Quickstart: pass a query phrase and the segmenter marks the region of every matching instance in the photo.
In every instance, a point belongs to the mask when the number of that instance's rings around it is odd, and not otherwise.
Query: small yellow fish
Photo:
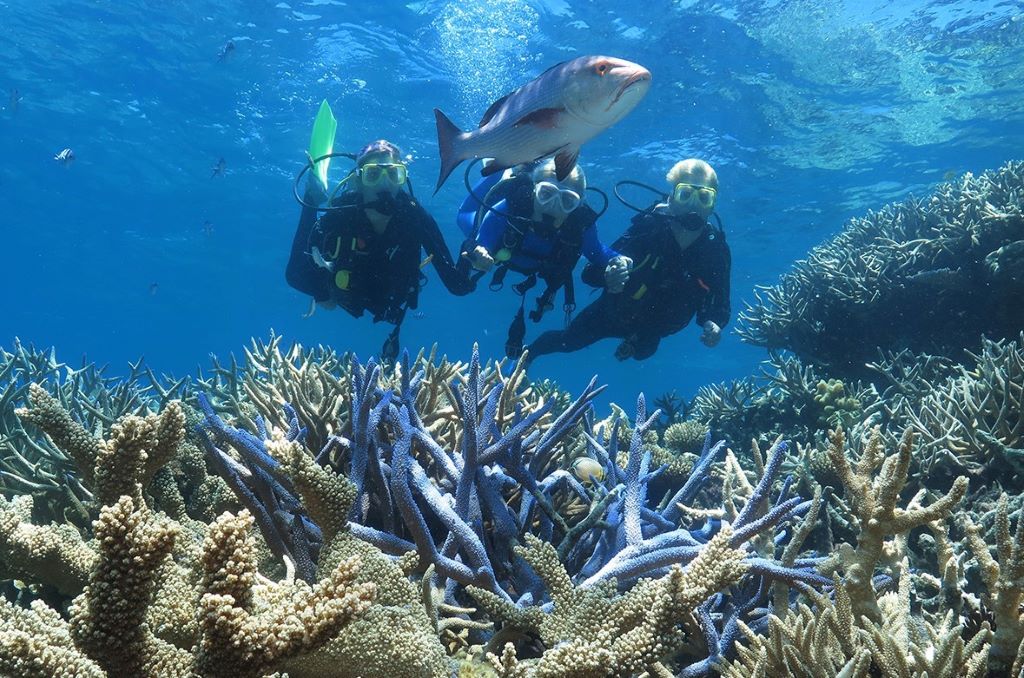
[[[585,483],[589,483],[592,479],[599,482],[604,479],[605,474],[603,466],[596,460],[590,457],[582,456],[575,459],[571,465],[571,469],[576,478]]]

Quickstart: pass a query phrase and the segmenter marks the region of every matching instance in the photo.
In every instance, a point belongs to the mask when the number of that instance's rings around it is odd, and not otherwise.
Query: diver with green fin
[[[592,265],[608,272],[604,283],[613,288],[626,282],[622,272],[629,267],[626,258],[600,242],[595,222],[600,216],[586,201],[587,186],[583,170],[577,163],[562,180],[557,179],[555,161],[550,159],[512,168],[500,173],[488,173],[474,186],[469,186],[469,167],[465,177],[468,195],[458,213],[457,223],[467,238],[462,247],[458,269],[475,280],[493,270],[489,286],[492,291],[502,289],[507,272],[513,271],[526,277],[511,287],[523,299],[508,331],[506,354],[513,359],[521,355],[525,333],[525,296],[540,280],[546,285],[529,316],[536,323],[554,304],[554,298],[560,289],[564,295],[563,310],[568,318],[575,307],[573,270],[582,254]]]
[[[307,165],[295,180],[294,193],[302,208],[286,270],[288,285],[312,297],[315,303],[327,308],[341,307],[355,318],[368,311],[376,322],[383,321],[395,325],[383,346],[381,357],[392,362],[398,355],[400,326],[408,309],[416,309],[420,289],[426,277],[420,271],[429,261],[450,293],[463,296],[475,287],[470,278],[457,270],[436,222],[412,194],[407,167],[397,146],[383,139],[370,143],[355,155],[333,152],[337,122],[327,102],[323,101],[313,128]],[[329,192],[328,169],[331,158],[340,156],[354,160],[356,166]],[[308,171],[310,175],[303,195],[299,196],[299,184]]]
[[[591,286],[604,288],[601,296],[586,308],[563,330],[545,332],[528,347],[530,360],[546,354],[579,350],[601,339],[614,337],[622,340],[615,352],[615,358],[643,360],[654,354],[662,338],[679,332],[695,316],[702,330],[700,341],[710,348],[717,345],[730,316],[730,283],[731,253],[714,209],[718,194],[718,178],[713,168],[702,160],[688,159],[676,163],[666,176],[672,191],[666,195],[651,187],[631,181],[618,183],[642,186],[661,195],[662,200],[645,209],[635,207],[616,194],[624,204],[638,212],[627,231],[612,246],[627,259],[626,268],[616,280],[625,277],[624,285],[611,287],[608,272],[591,264],[584,269],[581,279]],[[708,222],[714,214],[716,224]]]

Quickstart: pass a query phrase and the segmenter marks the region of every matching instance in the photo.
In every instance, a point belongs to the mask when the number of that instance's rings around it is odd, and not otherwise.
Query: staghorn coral
[[[382,368],[374,362],[351,367],[351,437],[342,459],[304,449],[305,434],[294,411],[284,407],[287,434],[268,430],[262,416],[246,426],[259,432],[258,436],[228,424],[209,406],[203,405],[212,443],[206,447],[256,518],[268,542],[285,544],[284,557],[291,560],[297,545],[288,525],[308,524],[304,533],[321,537],[319,562],[305,576],[323,568],[335,555],[375,545],[416,572],[430,571],[430,583],[421,583],[421,591],[445,592],[442,598],[423,594],[424,605],[410,605],[406,584],[394,579],[378,588],[379,602],[349,628],[375,629],[405,604],[402,650],[389,666],[405,675],[428,675],[426,665],[409,665],[406,656],[430,657],[440,635],[452,648],[507,632],[491,632],[484,613],[497,605],[509,615],[522,616],[546,595],[544,585],[513,547],[536,536],[551,545],[564,567],[585,589],[617,577],[620,585],[632,590],[640,577],[663,574],[673,566],[689,564],[723,527],[714,517],[691,529],[678,528],[679,504],[692,501],[708,479],[707,470],[723,445],[712,447],[708,436],[681,489],[670,494],[657,509],[646,504],[649,486],[665,469],[651,470],[657,412],[648,418],[641,398],[634,427],[621,414],[598,426],[587,413],[598,390],[592,384],[554,420],[548,419],[547,406],[528,411],[519,406],[510,416],[501,414],[517,381],[515,374],[491,385],[475,354],[465,374],[452,382],[460,431],[452,436],[449,419],[434,419],[442,425],[429,427],[418,409],[426,370],[413,370],[408,357],[400,363],[400,382],[386,387]],[[745,508],[733,511],[735,533],[730,547],[742,548],[753,575],[738,594],[717,595],[701,603],[704,637],[687,655],[692,675],[705,675],[738,635],[737,618],[767,601],[768,581],[801,581],[818,586],[828,581],[813,573],[814,559],[793,558],[783,567],[771,557],[772,531],[803,514],[811,504],[783,490],[773,503],[767,497],[788,448],[773,447],[756,488],[747,483]],[[354,634],[343,633],[319,655],[339,658],[333,665],[367,666],[372,657],[353,644]],[[604,471],[588,488],[558,464],[567,456],[582,451]],[[465,596],[471,588],[491,596],[487,608],[467,606]],[[343,473],[355,496],[330,480],[330,469]],[[616,451],[625,429],[630,452],[622,464]],[[375,581],[389,578],[388,568],[377,560]],[[377,675],[384,665],[373,664],[366,675]],[[787,532],[778,536],[783,544],[791,541]],[[583,428],[583,447],[574,439]],[[313,474],[305,482],[297,474]]]
[[[945,380],[932,386],[932,390],[919,401],[917,411],[908,413],[909,424],[920,434],[927,461],[921,465],[928,471],[935,466],[950,466],[978,473],[994,468],[1005,469],[1007,463],[1018,476],[1024,476],[1024,332],[1013,341],[992,341],[983,337],[981,350],[977,354],[968,353],[972,363],[958,368]]]
[[[867,676],[870,669],[884,676],[912,678],[916,676],[984,676],[988,667],[990,631],[986,623],[965,639],[966,622],[958,614],[959,605],[942,606],[929,612],[912,605],[914,575],[905,556],[907,532],[924,525],[930,526],[937,544],[936,559],[948,602],[959,597],[956,561],[943,526],[966,491],[966,478],[958,478],[950,492],[926,507],[919,505],[919,494],[904,508],[896,506],[905,485],[913,443],[913,432],[905,432],[897,454],[884,458],[881,433],[876,429],[865,445],[859,459],[854,459],[841,430],[831,433],[829,457],[837,471],[845,493],[846,520],[857,532],[856,545],[844,544],[819,566],[824,573],[843,568],[846,577],[835,576],[831,595],[800,587],[805,599],[794,609],[777,603],[764,636],[742,622],[746,642],[738,646],[736,659],[719,667],[726,678],[764,676],[812,677],[830,675]],[[899,585],[898,593],[878,593],[876,572],[885,560]]]
[[[67,416],[62,426],[73,436],[75,427],[101,435],[120,417],[127,414],[144,414],[188,393],[188,379],[172,380],[160,379],[140,361],[129,365],[130,373],[125,379],[106,377],[104,369],[85,362],[77,368],[58,362],[53,349],[42,351],[25,346],[15,339],[12,352],[0,348],[0,492],[9,496],[32,493],[36,500],[33,507],[38,522],[67,521],[79,527],[87,527],[95,512],[90,513],[91,494],[79,479],[76,461],[29,420],[17,416],[16,409],[24,404],[32,386],[44,385],[53,393],[53,401]]]
[[[83,592],[71,605],[71,636],[77,648],[96,662],[110,675],[153,676],[179,676],[188,674],[189,654],[156,638],[144,623],[149,600],[154,594],[154,571],[172,551],[178,531],[172,523],[152,521],[130,496],[124,495],[116,503],[104,507],[95,526],[96,539],[99,549],[97,563]]]
[[[151,460],[166,460],[181,437],[181,408],[171,402],[159,416],[126,416],[110,427],[110,438],[98,441],[93,475],[103,496],[120,486],[125,494],[102,508],[95,526],[95,541],[84,546],[80,537],[66,544],[46,542],[48,528],[29,527],[27,501],[21,500],[3,515],[15,517],[15,550],[27,553],[25,568],[37,577],[45,576],[43,565],[78,552],[88,552],[92,563],[87,585],[71,606],[66,657],[44,643],[27,643],[15,633],[0,640],[0,661],[9,666],[41,666],[57,661],[78,662],[102,672],[82,675],[185,676],[263,675],[286,660],[295,663],[312,656],[311,651],[338,637],[339,630],[368,608],[377,584],[355,581],[362,573],[359,558],[338,558],[325,571],[331,573],[313,586],[293,581],[273,583],[255,572],[256,545],[250,534],[251,518],[223,515],[206,533],[202,546],[176,545],[188,532],[173,521],[156,516],[141,499],[141,485],[153,471]],[[0,565],[10,567],[9,553],[0,552]],[[45,547],[30,551],[31,538]],[[189,567],[193,573],[205,572],[202,578],[188,576]],[[72,579],[82,567],[63,575]],[[415,586],[407,599],[415,600]]]
[[[694,608],[713,594],[738,580],[744,572],[743,553],[729,546],[731,532],[724,530],[707,544],[685,570],[677,565],[661,578],[643,580],[623,595],[616,596],[614,582],[582,590],[573,586],[553,547],[531,536],[518,551],[543,580],[552,598],[553,608],[550,613],[532,614],[528,611],[501,620],[514,624],[527,620],[536,625],[528,630],[538,634],[548,648],[537,660],[517,660],[513,644],[507,644],[500,657],[491,654],[492,664],[502,678],[540,678],[544,677],[587,678],[591,676],[626,677],[651,670],[677,648],[682,639],[682,624],[689,619]],[[470,589],[484,602],[496,602],[480,589]],[[494,605],[492,612],[501,619],[502,606]]]
[[[995,626],[989,663],[995,671],[1010,671],[1010,675],[1019,675],[1024,668],[1024,616],[1021,611],[1024,595],[1019,583],[1024,573],[1024,520],[1018,517],[1016,529],[1011,533],[1007,494],[1001,494],[996,509],[996,544],[999,561],[993,558],[986,543],[981,535],[981,528],[969,518],[965,518],[968,542],[971,551],[978,562],[987,592],[989,607],[993,612]]]
[[[834,597],[815,596],[813,608],[802,602],[795,610],[786,610],[783,616],[772,615],[768,635],[759,635],[743,624],[746,643],[738,646],[736,659],[719,667],[723,678],[749,678],[753,676],[769,676],[783,678],[816,678],[826,676],[842,676],[850,678],[866,678],[872,668],[880,675],[893,678],[914,678],[921,676],[948,678],[981,678],[986,675],[989,631],[985,629],[966,643],[961,635],[963,628],[954,624],[955,616],[951,610],[935,624],[927,620],[911,618],[909,586],[903,587],[899,595],[892,593],[883,594],[878,601],[884,619],[878,623],[855,615],[849,591],[843,583],[836,580]]]
[[[863,411],[878,401],[878,394],[872,385],[859,382],[846,382],[824,378],[815,366],[804,363],[799,358],[772,351],[757,377],[701,387],[693,401],[690,413],[692,420],[708,424],[716,435],[723,437],[735,445],[746,445],[751,439],[772,440],[780,435],[805,443],[811,443],[821,438],[828,429],[844,423],[863,426],[871,419],[863,417]]]
[[[204,676],[261,676],[279,661],[316,649],[331,640],[345,626],[368,609],[377,589],[372,582],[355,583],[360,564],[358,557],[340,561],[327,577],[312,587],[298,581],[289,585],[267,584],[256,591],[255,543],[251,536],[252,519],[245,511],[237,517],[226,514],[211,526],[203,551],[204,592],[200,601],[201,639],[195,659],[195,671]],[[256,596],[264,599],[257,605]]]
[[[1023,290],[1018,280],[1004,272],[1018,259],[1019,243],[1024,237],[1024,162],[1009,162],[998,170],[975,176],[969,173],[956,183],[941,184],[928,199],[912,198],[850,221],[839,235],[812,249],[806,260],[799,261],[774,286],[757,289],[757,301],[740,314],[738,331],[743,339],[761,347],[790,349],[806,361],[829,366],[835,377],[863,376],[863,366],[878,348],[906,347],[915,351],[957,356],[964,346],[972,345],[981,334],[997,339],[1012,336],[1023,330],[1024,317],[1017,310]]]
[[[283,406],[290,406],[300,427],[306,430],[307,445],[322,458],[337,466],[349,463],[347,455],[357,422],[349,416],[357,410],[352,399],[353,367],[359,364],[355,355],[338,353],[322,345],[308,350],[296,342],[283,351],[280,336],[272,334],[268,343],[254,340],[245,351],[246,361],[241,366],[232,355],[227,367],[214,358],[210,376],[199,378],[197,385],[206,393],[214,412],[243,426],[261,416],[269,427],[288,429],[291,416],[282,417]],[[425,428],[438,440],[454,448],[459,448],[462,429],[455,390],[466,378],[466,364],[438,356],[435,345],[428,351],[421,350],[415,358],[394,365],[389,371],[380,366],[378,374],[372,376],[373,386],[397,390],[403,379],[403,370],[421,371],[416,404]],[[481,389],[483,397],[500,385],[503,393],[497,412],[499,424],[511,418],[517,406],[528,412],[539,409],[549,401],[548,409],[557,415],[568,405],[568,396],[551,384],[531,384],[526,378],[524,361],[518,362],[506,376],[503,370],[506,362],[502,359],[484,366],[481,371]]]
[[[348,442],[316,449],[293,407],[265,413],[240,389],[238,406],[254,418],[232,418],[211,407],[200,420],[183,407],[184,421],[200,421],[217,458],[229,465],[252,490],[272,488],[275,506],[255,491],[257,509],[284,520],[271,529],[294,538],[302,525],[313,568],[311,582],[288,580],[275,585],[265,578],[280,564],[259,561],[267,540],[243,534],[257,515],[195,521],[183,480],[191,473],[200,485],[208,480],[192,436],[181,437],[177,407],[104,425],[94,463],[123,470],[122,494],[134,502],[120,522],[144,536],[164,525],[176,532],[170,553],[135,579],[153,592],[138,618],[142,637],[126,636],[134,647],[149,646],[148,661],[213,675],[226,665],[252,676],[276,671],[298,676],[435,678],[476,669],[486,648],[506,675],[706,675],[733,658],[746,630],[771,639],[772,615],[790,624],[789,610],[800,603],[820,611],[833,590],[815,569],[844,571],[841,558],[822,559],[835,536],[861,530],[865,520],[841,481],[847,512],[838,495],[806,501],[793,494],[798,482],[782,478],[792,458],[784,444],[715,462],[725,447],[706,441],[689,470],[659,502],[658,484],[672,473],[657,461],[684,437],[682,427],[658,432],[659,415],[640,406],[633,422],[622,413],[597,424],[592,412],[593,385],[557,416],[521,395],[529,389],[520,370],[459,362],[442,389],[427,381],[428,369],[407,359],[393,370],[349,362],[339,422],[326,423]],[[971,568],[962,582],[955,546],[941,527],[919,547],[940,556],[939,577],[920,571],[921,555],[910,554],[915,570],[900,564],[906,537],[886,535],[871,569],[896,576],[901,586],[940,591],[913,615],[877,578],[870,588],[881,616],[859,622],[859,652],[848,656],[881,667],[883,662],[939,673],[946,657],[969,674],[988,651],[984,604],[972,602]],[[304,607],[324,573],[332,573],[352,558],[360,560],[345,589],[372,583],[376,598],[319,646],[289,658],[257,643],[225,647],[225,636],[294,639],[288,618],[276,625],[273,611]],[[685,576],[712,541],[738,553],[743,575],[667,621],[672,577]],[[571,615],[554,600],[556,587],[535,570],[523,552],[536,545],[553,555],[582,603]],[[620,616],[607,645],[621,658],[594,665],[603,610],[623,611],[627,599],[659,614],[647,618]],[[234,589],[204,581],[203,558],[233,563],[228,580],[253,586]],[[603,470],[603,477],[583,484],[567,471],[567,461],[586,455]],[[779,380],[808,386],[802,391],[811,403],[822,377],[796,365]],[[923,494],[879,523],[891,529],[900,516],[929,517]],[[28,501],[20,498],[6,513],[16,517],[13,534],[30,534]],[[817,517],[819,501],[846,524],[833,535]],[[222,622],[208,628],[198,614],[204,596]],[[94,469],[92,487],[116,486],[118,474]],[[433,417],[419,411],[424,389],[441,410]],[[162,438],[177,441],[174,455],[153,454]],[[200,671],[196,653],[205,641],[221,649],[204,654]],[[882,477],[898,479],[902,461],[894,463]],[[98,546],[76,540],[99,563]],[[147,459],[170,459],[152,474]],[[456,666],[446,654],[478,658]],[[858,548],[869,553],[877,540],[863,539]],[[819,401],[814,416],[820,424],[825,409]],[[267,474],[258,484],[251,480],[258,468]],[[954,613],[949,620],[937,612],[944,605]],[[86,661],[101,661],[71,645]],[[13,639],[2,653],[25,645]]]
[[[853,467],[847,454],[844,433],[839,429],[830,433],[829,456],[843,485],[845,498],[851,510],[852,520],[859,530],[856,547],[845,545],[821,568],[827,572],[840,565],[845,572],[845,581],[850,593],[856,617],[865,616],[877,623],[881,621],[881,614],[875,598],[873,580],[876,568],[887,550],[891,551],[894,543],[889,540],[934,521],[947,519],[966,493],[968,482],[966,477],[958,477],[950,491],[927,507],[913,506],[906,509],[897,506],[900,494],[906,485],[914,441],[913,432],[908,429],[904,434],[895,455],[885,457],[882,437],[876,428]]]

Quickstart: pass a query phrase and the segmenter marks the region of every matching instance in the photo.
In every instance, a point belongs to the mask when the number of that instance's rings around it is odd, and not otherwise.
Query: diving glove
[[[714,322],[709,320],[704,323],[702,327],[703,331],[700,337],[700,341],[706,346],[710,348],[715,346],[721,341],[721,327]]]
[[[614,356],[617,360],[622,361],[626,360],[634,355],[636,351],[635,343],[637,339],[636,335],[632,335],[623,340],[616,349]]]
[[[605,286],[609,293],[620,293],[624,288],[629,279],[633,264],[633,260],[623,255],[619,255],[611,259],[605,269]]]
[[[493,268],[495,262],[493,258],[485,247],[481,245],[477,245],[473,250],[466,252],[464,256],[468,259],[475,270],[486,272]]]

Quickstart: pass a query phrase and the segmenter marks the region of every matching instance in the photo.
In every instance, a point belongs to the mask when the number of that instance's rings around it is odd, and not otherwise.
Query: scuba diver
[[[614,337],[622,340],[615,352],[617,360],[643,360],[654,354],[662,338],[680,331],[695,316],[702,329],[700,341],[710,348],[720,343],[722,329],[730,319],[730,279],[731,255],[718,217],[714,226],[707,221],[713,213],[718,193],[718,176],[708,163],[697,159],[687,159],[675,164],[666,176],[672,191],[659,202],[642,211],[619,197],[625,205],[639,212],[624,235],[614,243],[614,248],[628,259],[629,265],[616,280],[625,277],[625,284],[616,290],[607,284],[609,274],[591,265],[584,269],[582,279],[591,286],[604,288],[600,297],[586,308],[563,330],[545,332],[528,347],[530,361],[544,354],[579,350],[601,339]],[[627,180],[619,183],[637,185],[659,193],[655,188]]]
[[[485,177],[474,187],[467,186],[469,194],[459,211],[458,224],[468,238],[463,244],[458,269],[475,281],[489,271],[494,270],[489,287],[493,291],[500,290],[510,269],[527,277],[512,288],[523,299],[509,330],[505,351],[510,358],[517,358],[522,352],[525,333],[524,305],[527,292],[541,279],[546,285],[529,316],[536,323],[553,305],[553,299],[560,289],[564,291],[563,309],[568,319],[575,308],[573,270],[582,253],[594,267],[610,272],[602,284],[621,289],[629,266],[626,258],[601,243],[596,230],[597,213],[585,201],[586,179],[578,164],[562,182],[557,180],[554,159],[521,166]]]
[[[466,275],[459,273],[435,221],[408,190],[408,173],[399,148],[384,139],[372,142],[354,156],[355,167],[328,196],[326,192],[326,168],[318,165],[333,154],[333,134],[318,133],[315,125],[309,163],[296,180],[295,194],[298,199],[298,184],[306,170],[313,169],[303,198],[298,201],[303,205],[286,271],[288,285],[313,297],[314,302],[326,308],[340,307],[356,318],[369,311],[375,322],[384,321],[395,326],[382,347],[382,359],[393,361],[398,355],[400,326],[408,309],[416,309],[420,287],[426,278],[420,271],[430,261],[447,289],[455,295],[466,295],[475,285]],[[421,249],[426,251],[428,257],[421,262]]]

